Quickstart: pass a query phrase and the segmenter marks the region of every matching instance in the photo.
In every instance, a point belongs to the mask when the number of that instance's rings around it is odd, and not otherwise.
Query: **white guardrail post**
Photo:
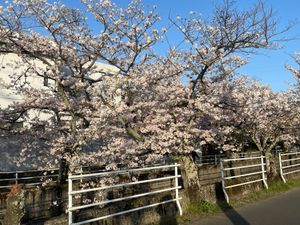
[[[83,173],[83,168],[84,167],[80,166],[80,175],[84,174]],[[83,181],[82,177],[80,180],[80,183],[84,182]]]
[[[225,185],[225,181],[224,178],[225,178],[224,173],[224,161],[222,158],[220,161],[221,177],[222,188],[225,198],[228,204],[229,202],[229,197],[226,191]]]
[[[179,185],[178,169],[178,165],[179,164],[175,163],[175,168],[174,166],[175,172],[175,186],[176,190],[175,188],[176,197],[175,195],[176,201],[176,202],[179,212],[179,213],[181,217],[183,213],[182,210],[179,200],[179,187],[178,183]]]
[[[73,221],[73,217],[72,210],[69,210],[72,208],[73,204],[72,199],[73,201],[72,196],[72,180],[71,176],[72,176],[71,172],[69,172],[68,177],[68,225],[72,225]]]
[[[18,184],[18,172],[16,172],[15,175],[15,184]]]
[[[282,162],[281,154],[280,151],[278,155],[279,161],[279,166],[280,172],[280,176],[284,183],[286,183],[286,181],[283,175]]]
[[[265,156],[261,155],[261,165],[262,175],[263,183],[266,189],[268,189],[268,185],[266,181],[267,177],[266,179],[265,173],[266,171],[265,172],[265,167],[266,163],[264,161],[264,157],[266,161],[267,160],[266,157],[268,156],[263,157]]]

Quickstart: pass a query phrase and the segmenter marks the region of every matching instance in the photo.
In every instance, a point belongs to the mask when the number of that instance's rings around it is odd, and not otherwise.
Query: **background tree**
[[[271,152],[279,143],[294,143],[295,139],[293,134],[295,125],[298,119],[298,112],[295,95],[289,91],[278,93],[274,93],[268,86],[262,85],[255,81],[251,81],[247,80],[243,85],[236,86],[237,90],[233,96],[237,104],[235,107],[236,111],[233,115],[236,119],[237,125],[234,136],[240,137],[238,140],[239,143],[248,142],[248,145],[252,143],[254,144],[256,148],[266,156],[267,172],[275,172],[276,170],[271,171],[270,162]]]
[[[296,82],[293,84],[293,88],[292,90],[294,91],[295,97],[297,100],[295,104],[296,104],[296,108],[299,116],[300,100],[300,72],[299,68],[297,68],[300,64],[300,54],[298,53],[297,52],[294,56],[294,62],[296,63],[297,67],[294,67],[290,65],[286,65],[286,68],[292,73],[295,78]],[[298,148],[300,145],[300,139],[299,141],[300,133],[299,129],[300,125],[300,121],[298,117],[298,122],[294,124],[294,135],[297,141]]]

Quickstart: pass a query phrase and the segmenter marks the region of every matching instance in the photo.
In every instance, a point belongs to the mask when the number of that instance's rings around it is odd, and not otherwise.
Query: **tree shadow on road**
[[[234,225],[252,225],[244,218],[230,205],[226,202],[222,189],[221,184],[216,184],[216,188],[217,204],[226,216],[231,222]]]

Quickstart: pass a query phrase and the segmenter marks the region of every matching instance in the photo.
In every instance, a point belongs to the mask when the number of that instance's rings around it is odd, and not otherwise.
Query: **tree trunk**
[[[192,158],[192,156],[179,156],[175,158],[177,159],[177,160],[180,164],[181,172],[183,183],[183,187],[185,190],[185,194],[188,199],[188,201],[195,201],[199,200],[200,196],[200,185],[198,173],[198,169]]]
[[[271,170],[270,165],[270,153],[266,152],[265,151],[265,156],[266,170],[267,174],[269,175]]]
[[[264,154],[266,158],[265,157],[266,169],[267,175],[269,178],[273,178],[277,176],[277,172],[276,163],[275,164],[276,159],[272,154],[272,153],[268,151],[267,150]]]
[[[66,183],[67,178],[68,174],[68,164],[66,160],[67,159],[62,158],[60,161],[59,175],[58,178],[57,184],[60,186]]]
[[[7,200],[7,208],[5,214],[4,221],[4,225],[20,225],[23,217],[25,213],[25,196],[23,188],[21,185],[13,185],[10,192],[8,195]]]

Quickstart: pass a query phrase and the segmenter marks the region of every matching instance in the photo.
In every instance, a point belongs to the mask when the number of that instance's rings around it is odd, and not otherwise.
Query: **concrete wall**
[[[67,208],[67,186],[65,185],[62,189],[58,189],[54,185],[43,188],[26,188],[26,196],[24,224],[49,224],[54,225],[67,223],[67,215],[65,212]],[[127,215],[105,220],[98,224],[115,225],[149,224],[160,221],[169,221],[174,220],[177,212],[177,207],[175,203],[171,203],[166,205],[161,206],[127,214]],[[107,205],[103,208],[96,207],[88,210],[82,210],[74,216],[74,220],[82,220],[98,216],[105,215],[142,206],[171,199],[174,194],[170,192],[166,192],[166,193],[125,201]],[[125,196],[163,189],[173,187],[174,185],[174,181],[169,181],[157,182],[146,184],[136,185],[135,188],[120,188],[116,190],[107,192],[107,197],[113,199],[121,196]],[[7,193],[1,193],[0,198],[0,221],[3,220],[3,215],[1,216],[1,211],[4,212],[6,207],[6,199]],[[150,174],[151,178],[165,176],[170,176],[170,174]],[[78,204],[80,203],[81,199],[75,199],[74,202]]]

